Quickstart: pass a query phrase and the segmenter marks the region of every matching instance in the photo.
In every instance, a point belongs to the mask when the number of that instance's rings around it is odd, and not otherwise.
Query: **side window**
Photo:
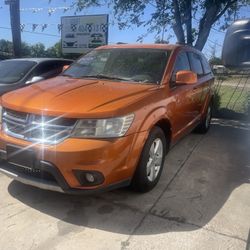
[[[180,53],[177,57],[174,68],[174,73],[176,74],[178,71],[183,70],[190,70],[190,66],[188,58],[186,53],[185,52],[181,52],[183,53]]]
[[[51,61],[43,63],[39,64],[33,73],[33,76],[40,76],[44,78],[45,79],[53,77],[61,73],[63,66],[64,65],[59,62],[55,61]]]
[[[190,52],[188,53],[189,57],[191,66],[191,70],[197,74],[198,76],[202,76],[203,74],[203,69],[200,56],[197,54]]]
[[[212,71],[210,66],[208,62],[204,56],[202,58],[202,62],[204,73],[204,74],[208,74],[212,72],[210,71]]]
[[[174,87],[175,85],[175,80],[176,74],[178,71],[185,70],[191,70],[188,57],[186,52],[182,52],[177,56],[176,61],[174,67],[173,74],[172,72],[171,86],[169,87]]]

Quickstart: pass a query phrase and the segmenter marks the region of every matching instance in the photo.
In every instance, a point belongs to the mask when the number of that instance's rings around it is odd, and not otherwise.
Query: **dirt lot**
[[[235,249],[250,249],[249,235],[250,217],[250,127],[246,124],[231,121],[214,120],[210,131],[206,136],[194,134],[189,135],[173,148],[167,158],[161,180],[157,187],[148,194],[137,194],[125,189],[118,190],[93,197],[65,195],[41,190],[15,182],[0,174],[0,185],[1,189],[0,198],[0,249],[6,250],[21,249],[134,249]]]

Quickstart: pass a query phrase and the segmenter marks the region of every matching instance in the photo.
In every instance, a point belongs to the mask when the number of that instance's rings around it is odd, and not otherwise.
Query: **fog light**
[[[91,183],[93,183],[95,180],[94,176],[92,174],[88,173],[86,173],[85,176],[87,181]]]
[[[104,177],[102,173],[97,171],[93,171],[79,170],[73,170],[73,172],[75,175],[77,179],[81,186],[94,186],[102,184],[104,181]]]

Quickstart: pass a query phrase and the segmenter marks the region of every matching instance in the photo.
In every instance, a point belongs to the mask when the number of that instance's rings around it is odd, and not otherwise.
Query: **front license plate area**
[[[33,151],[9,145],[7,147],[6,145],[7,159],[8,162],[13,164],[24,168],[33,169],[35,165],[35,155]]]

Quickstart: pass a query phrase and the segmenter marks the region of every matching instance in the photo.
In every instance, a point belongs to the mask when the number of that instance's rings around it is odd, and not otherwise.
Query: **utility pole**
[[[20,19],[20,0],[5,0],[5,4],[10,6],[10,18],[11,22],[12,38],[14,54],[15,57],[21,57],[21,38]]]

